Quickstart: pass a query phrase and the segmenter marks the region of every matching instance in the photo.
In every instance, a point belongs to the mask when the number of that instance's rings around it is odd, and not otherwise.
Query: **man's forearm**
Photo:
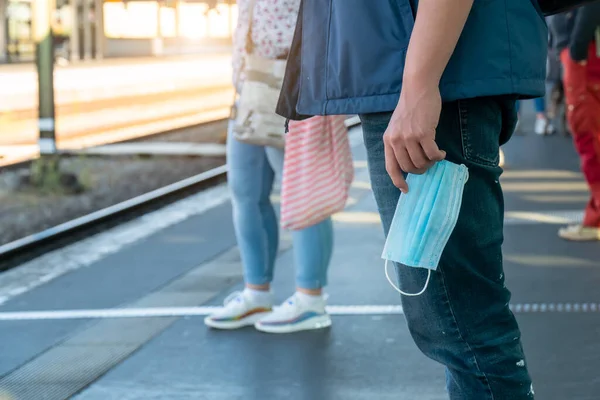
[[[442,75],[456,46],[473,4],[474,0],[420,0],[416,19],[407,54],[404,76],[405,83],[409,85],[438,85]]]

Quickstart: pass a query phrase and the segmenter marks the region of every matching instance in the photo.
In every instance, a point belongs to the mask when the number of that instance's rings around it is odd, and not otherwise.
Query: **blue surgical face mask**
[[[421,175],[410,174],[407,178],[409,193],[401,195],[388,234],[382,256],[385,261],[385,271],[388,280],[396,290],[406,296],[417,296],[424,293],[428,285],[432,270],[436,270],[443,251],[457,222],[462,202],[464,187],[468,177],[468,170],[466,166],[444,161],[438,162],[425,173]],[[394,285],[388,274],[388,260],[408,267],[423,268],[428,269],[428,276],[424,287],[419,293],[405,293]]]

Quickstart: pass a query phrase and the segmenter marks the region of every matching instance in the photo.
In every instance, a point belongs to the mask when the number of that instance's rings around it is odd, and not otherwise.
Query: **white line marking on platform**
[[[507,261],[529,267],[555,268],[576,267],[592,267],[599,268],[599,263],[588,259],[566,256],[531,254],[508,254],[504,254],[504,259]]]
[[[502,182],[501,186],[505,193],[511,192],[514,193],[532,193],[547,192],[555,194],[561,192],[567,192],[569,193],[580,192],[589,193],[589,188],[586,183],[582,181],[564,182],[549,181],[549,182],[512,182]]]
[[[528,170],[507,170],[502,173],[502,179],[568,179],[572,178],[583,179],[583,175],[579,172],[572,171],[566,170],[539,170],[532,169]]]
[[[514,211],[506,211],[504,224],[507,225],[543,224],[555,224],[562,225],[574,223],[580,223],[583,219],[583,210],[556,210],[554,211],[542,211],[536,212]]]
[[[356,115],[354,115],[354,116],[347,118],[345,122],[346,127],[350,128],[355,127],[361,124],[361,122],[360,118]]]
[[[208,306],[195,307],[135,308],[111,309],[79,310],[39,311],[13,312],[0,312],[0,321],[52,320],[89,319],[128,318],[206,316],[220,309],[220,307]],[[511,304],[510,309],[516,314],[539,313],[600,313],[600,304],[596,303],[524,303],[522,304]],[[327,307],[327,311],[333,316],[340,316],[403,315],[403,308],[398,305],[333,305]]]
[[[584,204],[589,201],[590,196],[585,194],[581,195],[547,195],[530,195],[522,196],[523,199],[533,202],[542,203],[546,203],[562,204],[569,203]]]
[[[0,305],[15,297],[74,270],[88,266],[112,254],[116,253],[125,247],[195,215],[201,214],[228,201],[229,193],[225,185],[220,185],[179,201],[159,210],[152,212],[132,221],[63,248],[48,253],[26,263],[17,268],[0,275]]]
[[[353,181],[351,186],[354,188],[368,190],[372,190],[372,188],[370,182],[356,180],[354,181]]]
[[[583,211],[579,210],[567,211],[558,210],[560,211],[529,212],[519,211],[506,211],[504,223],[507,226],[541,224],[553,224],[562,225],[580,223],[583,219]],[[343,211],[334,215],[334,220],[338,222],[351,223],[380,223],[380,215],[376,212],[347,211]],[[355,182],[352,186],[358,187],[362,182]]]

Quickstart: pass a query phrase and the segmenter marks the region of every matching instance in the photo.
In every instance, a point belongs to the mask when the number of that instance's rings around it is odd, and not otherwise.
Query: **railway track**
[[[226,181],[227,165],[222,165],[217,167],[130,199],[58,225],[0,246],[0,272],[13,268],[24,262],[47,252],[80,240],[93,234],[123,223],[139,216],[210,187]],[[355,126],[360,123],[359,119],[355,116],[348,119],[346,123],[349,127]]]
[[[57,110],[57,143],[60,150],[78,150],[83,148],[131,140],[226,118],[228,114],[234,90],[229,86],[222,85],[210,88],[188,90],[160,95],[153,94],[140,97],[133,96],[110,102],[103,100],[96,102],[66,106]],[[39,155],[37,144],[37,119],[32,111],[22,111],[17,113],[3,115],[0,122],[0,166],[5,166],[35,158]]]
[[[233,98],[230,71],[231,56],[229,51],[214,53],[146,60],[108,60],[88,65],[76,65],[55,70],[56,131],[58,148],[70,151],[88,147],[129,140],[226,118]],[[0,91],[5,95],[0,97],[0,167],[38,157],[37,78],[33,67],[11,69],[3,68],[0,72]]]
[[[225,182],[227,170],[226,164],[149,192],[80,217],[0,246],[0,271],[9,270],[28,260],[32,259],[52,250],[56,249],[125,222],[178,200],[220,183]]]

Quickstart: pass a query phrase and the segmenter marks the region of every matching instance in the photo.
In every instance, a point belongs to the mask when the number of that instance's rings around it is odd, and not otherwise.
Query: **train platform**
[[[233,89],[231,83],[231,48],[215,48],[202,54],[149,58],[108,59],[55,67],[56,134],[59,150],[75,150],[143,137],[149,135],[224,118],[229,114],[229,108],[233,100]],[[6,165],[38,156],[37,77],[34,64],[0,65],[0,165]]]
[[[225,332],[206,329],[201,318],[219,306],[230,291],[242,289],[242,272],[232,226],[229,196],[226,186],[218,186],[31,261],[0,276],[0,398],[16,400],[49,400],[73,398],[79,400],[231,400],[235,399],[342,400],[446,400],[443,368],[423,356],[413,344],[402,316],[399,295],[388,285],[380,256],[384,240],[369,183],[360,127],[351,131],[356,175],[347,209],[335,216],[335,251],[330,271],[329,306],[334,325],[326,330],[285,335],[266,335],[251,328]],[[558,136],[544,137],[529,134],[515,137],[505,148],[507,166],[502,181],[506,199],[505,257],[507,285],[513,292],[511,305],[519,321],[536,394],[542,400],[593,400],[600,394],[598,336],[600,329],[600,243],[573,243],[560,240],[556,231],[561,225],[579,219],[588,195],[570,139]],[[284,232],[273,289],[281,302],[292,293],[294,272],[289,238]]]

